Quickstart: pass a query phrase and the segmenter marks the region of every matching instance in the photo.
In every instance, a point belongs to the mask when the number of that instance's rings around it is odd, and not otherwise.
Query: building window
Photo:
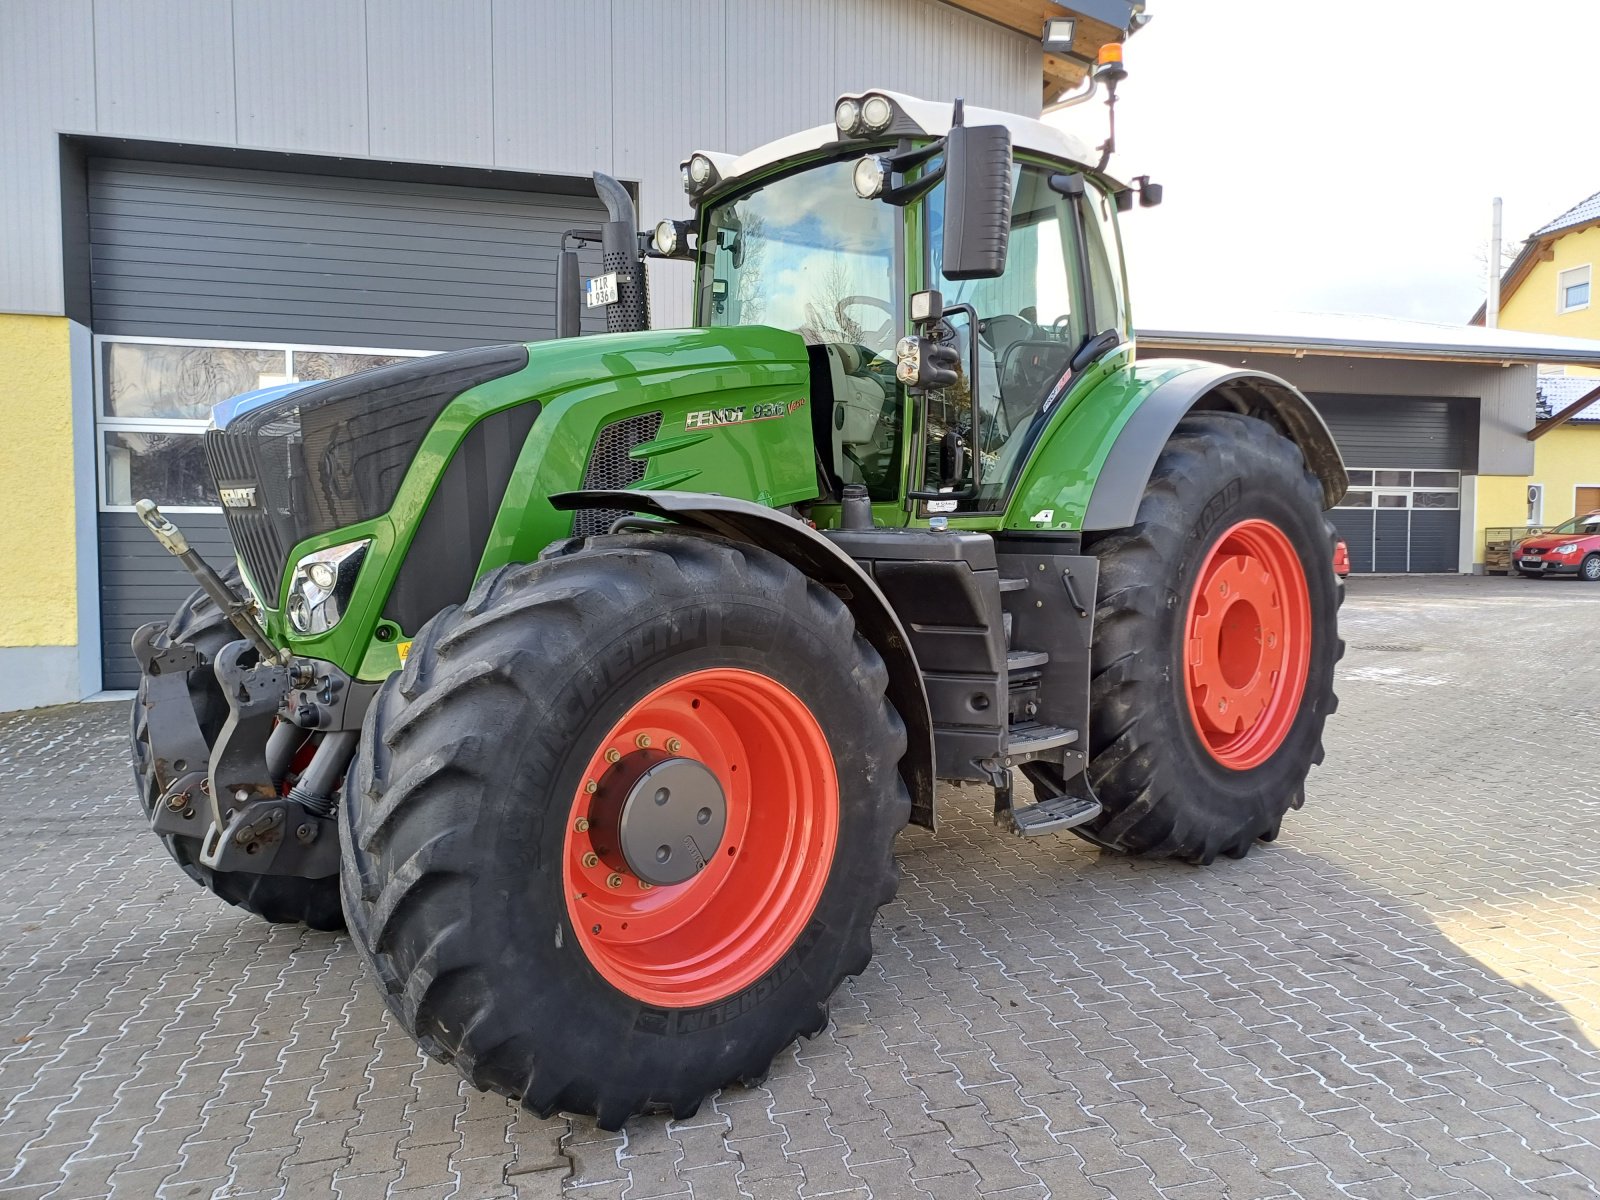
[[[1360,469],[1353,468],[1348,471],[1351,487],[1336,507],[1342,509],[1429,509],[1458,510],[1460,506],[1460,473],[1456,471],[1430,470]]]
[[[288,382],[328,380],[427,353],[423,351],[362,349],[278,344],[220,343],[166,339],[97,337],[96,342],[97,433],[100,449],[100,507],[107,511],[130,511],[137,500],[147,498],[176,511],[221,511],[204,458],[203,437],[213,405],[241,393]]]
[[[1558,276],[1558,312],[1565,313],[1586,309],[1590,304],[1591,265],[1585,265],[1560,272]]]

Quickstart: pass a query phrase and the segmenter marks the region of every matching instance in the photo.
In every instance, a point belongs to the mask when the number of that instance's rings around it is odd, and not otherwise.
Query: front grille
[[[583,490],[615,490],[631,488],[643,480],[647,468],[645,460],[630,457],[630,452],[638,446],[654,439],[659,433],[663,418],[659,411],[621,419],[602,428],[591,451],[583,479]],[[605,533],[618,518],[628,515],[628,510],[608,509],[581,509],[574,515],[573,536],[584,537]]]

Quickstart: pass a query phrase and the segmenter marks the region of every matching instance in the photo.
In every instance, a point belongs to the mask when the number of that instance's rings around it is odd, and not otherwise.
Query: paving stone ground
[[[1330,726],[1329,757],[1276,844],[1208,869],[1114,860],[1069,837],[1026,843],[991,827],[978,791],[947,793],[942,830],[902,836],[903,887],[877,927],[875,964],[834,998],[832,1027],[783,1055],[765,1087],[723,1091],[692,1120],[641,1119],[610,1135],[583,1118],[538,1120],[422,1058],[391,1020],[341,938],[262,924],[199,891],[167,861],[135,811],[125,760],[125,706],[88,704],[0,720],[0,1198],[189,1197],[708,1197],[757,1196],[1216,1198],[1596,1197],[1600,1188],[1600,587],[1554,581],[1361,579],[1344,610],[1343,707]]]

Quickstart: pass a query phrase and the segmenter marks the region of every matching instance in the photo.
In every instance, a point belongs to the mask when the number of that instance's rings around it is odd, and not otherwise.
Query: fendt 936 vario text
[[[1329,508],[1344,493],[1346,474],[1326,428],[1301,393],[1270,375],[1197,362],[1135,359],[1117,227],[1118,211],[1160,198],[1153,184],[1121,185],[1079,141],[1037,120],[874,90],[839,98],[832,121],[739,156],[696,152],[682,168],[696,217],[640,235],[627,192],[597,176],[611,221],[567,238],[602,245],[605,270],[584,288],[611,333],[467,350],[241,397],[219,408],[206,453],[238,552],[238,573],[214,574],[148,503],[145,520],[203,583],[173,620],[135,635],[144,678],[134,712],[135,771],[151,823],[183,870],[219,895],[270,920],[348,928],[391,1009],[427,1052],[537,1112],[588,1111],[610,1129],[643,1110],[690,1114],[719,1085],[762,1078],[779,1049],[824,1027],[830,993],[869,962],[871,923],[896,890],[895,835],[907,822],[934,827],[938,780],[981,785],[998,821],[1026,837],[1070,830],[1109,851],[1207,862],[1276,837],[1321,750],[1339,644]],[[647,329],[644,258],[653,254],[694,264],[695,328]],[[576,333],[580,281],[572,253],[563,260],[561,332]]]

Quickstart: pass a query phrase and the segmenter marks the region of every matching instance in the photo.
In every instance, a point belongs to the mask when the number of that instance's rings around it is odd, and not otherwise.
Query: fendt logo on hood
[[[802,407],[806,402],[804,397],[788,402],[780,401],[689,412],[685,419],[685,430],[710,428],[784,417]]]

